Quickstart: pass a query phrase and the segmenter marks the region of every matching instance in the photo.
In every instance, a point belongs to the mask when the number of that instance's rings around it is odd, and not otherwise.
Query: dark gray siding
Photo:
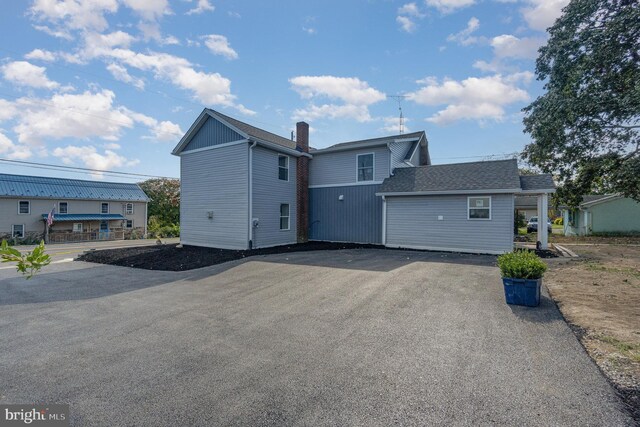
[[[253,247],[261,247],[274,246],[295,243],[297,239],[296,226],[296,157],[289,156],[289,181],[278,180],[278,153],[262,147],[255,147],[253,153],[253,218],[259,218],[259,227],[253,231]],[[286,231],[280,230],[280,204],[290,204],[290,230]]]
[[[491,220],[467,220],[467,195],[387,197],[387,216],[386,245],[393,247],[400,247],[447,250],[464,252],[499,253],[511,251],[513,247],[513,194],[493,194],[491,202]],[[438,216],[442,216],[442,220],[438,220]]]
[[[382,181],[389,176],[390,156],[390,150],[385,146],[376,147],[345,151],[322,153],[313,153],[313,158],[310,162],[309,186],[330,185],[348,185],[357,183],[357,154],[374,153],[374,181]]]
[[[183,152],[199,149],[227,143],[244,139],[244,137],[230,128],[213,118],[209,117],[185,148]]]
[[[195,153],[184,153],[181,157],[181,243],[189,245],[234,249],[246,249],[248,245],[248,144],[241,143]],[[213,211],[213,218],[208,217],[209,211]]]
[[[381,185],[356,185],[352,186],[317,188],[310,188],[310,202],[309,206],[310,214],[310,239],[315,240],[366,243],[381,243],[382,207],[382,198],[375,195]],[[338,200],[340,195],[344,196],[342,201]]]

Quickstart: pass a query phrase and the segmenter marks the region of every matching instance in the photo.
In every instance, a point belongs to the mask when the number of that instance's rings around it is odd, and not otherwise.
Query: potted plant
[[[540,301],[540,291],[543,275],[547,268],[546,264],[533,252],[528,250],[518,250],[511,253],[504,254],[498,257],[498,265],[500,269],[504,287],[505,296],[507,304],[521,305],[533,307],[538,306]]]

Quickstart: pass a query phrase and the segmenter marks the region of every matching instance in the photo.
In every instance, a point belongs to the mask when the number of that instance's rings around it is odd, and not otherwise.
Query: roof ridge
[[[504,159],[500,160],[487,160],[467,162],[448,163],[427,165],[414,166],[414,168],[430,168],[442,166],[466,165],[475,164],[493,163],[504,162],[508,162],[517,161],[517,159]],[[401,168],[404,169],[412,169],[410,168]]]
[[[247,123],[233,117],[226,115],[225,114],[213,109],[209,108],[206,109],[210,111],[221,116],[223,117],[221,118],[228,119],[241,123],[246,126],[256,129],[260,131],[265,132],[276,137],[281,138],[290,142],[296,143],[296,141],[283,136]]]
[[[0,181],[10,181],[7,179],[2,179],[2,177],[9,177],[26,178],[30,179],[31,178],[47,180],[56,180],[61,181],[65,180],[92,184],[123,185],[134,185],[139,187],[138,183],[131,183],[108,181],[103,181],[89,180],[74,178],[66,178],[45,176],[25,175],[12,174],[0,173]],[[51,184],[54,185],[61,185],[59,184]]]

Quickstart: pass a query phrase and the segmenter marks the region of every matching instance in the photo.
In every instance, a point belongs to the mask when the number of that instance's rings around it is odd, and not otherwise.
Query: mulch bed
[[[178,244],[135,247],[105,250],[89,251],[79,256],[77,260],[82,261],[152,270],[175,271],[182,271],[205,267],[253,256],[305,251],[348,249],[384,249],[382,245],[343,243],[319,242],[308,242],[308,243],[288,245],[250,250],[233,250],[187,246],[179,248]]]

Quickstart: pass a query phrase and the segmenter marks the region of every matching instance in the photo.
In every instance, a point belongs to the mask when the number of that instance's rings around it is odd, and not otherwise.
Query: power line
[[[63,171],[67,171],[79,173],[92,174],[109,174],[110,176],[125,177],[159,178],[160,179],[179,179],[174,177],[160,176],[143,174],[128,172],[124,172],[107,170],[87,168],[41,163],[16,160],[0,158],[0,162],[4,162],[27,167],[35,167],[52,170]]]

